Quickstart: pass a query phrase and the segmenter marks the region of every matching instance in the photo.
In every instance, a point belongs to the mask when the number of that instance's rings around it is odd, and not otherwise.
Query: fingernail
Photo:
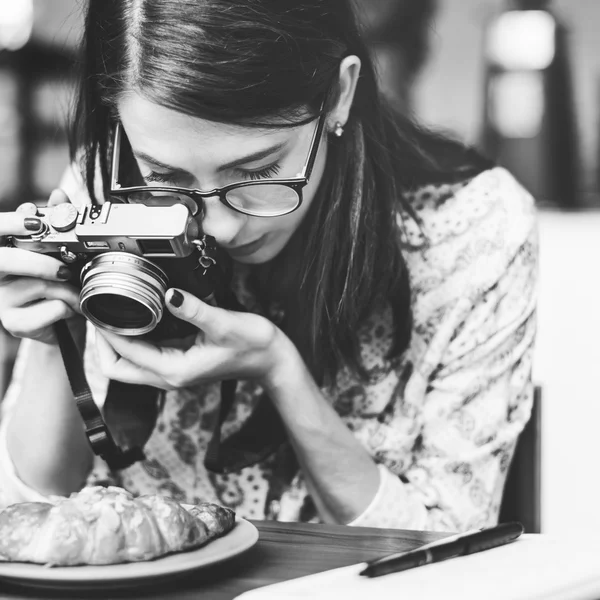
[[[65,266],[62,266],[58,269],[57,274],[57,278],[65,281],[70,279],[72,274],[69,268]]]
[[[42,227],[42,221],[38,218],[30,217],[24,218],[24,227],[29,231],[35,232],[39,231]]]
[[[183,295],[179,292],[177,290],[173,290],[171,295],[169,299],[169,303],[176,308],[180,308],[182,306],[184,299]]]

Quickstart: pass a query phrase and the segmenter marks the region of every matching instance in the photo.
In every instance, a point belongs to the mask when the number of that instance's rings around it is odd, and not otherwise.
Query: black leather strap
[[[221,401],[218,421],[215,426],[212,437],[207,447],[204,464],[207,469],[213,472],[225,474],[238,471],[261,461],[274,453],[287,438],[283,424],[277,412],[267,396],[263,395],[252,413],[242,425],[239,430],[222,441],[221,436],[221,428],[232,408],[235,398],[235,381],[226,381],[221,384]]]
[[[137,385],[111,380],[109,384],[102,412],[106,424],[116,444],[122,448],[144,447],[155,428],[164,398],[164,392],[151,386]]]
[[[111,469],[123,469],[140,460],[144,460],[144,454],[141,448],[137,446],[124,451],[117,446],[94,400],[85,376],[83,362],[65,320],[54,324],[55,331],[65,367],[77,407],[84,423],[85,432],[94,453],[102,457],[107,463]]]

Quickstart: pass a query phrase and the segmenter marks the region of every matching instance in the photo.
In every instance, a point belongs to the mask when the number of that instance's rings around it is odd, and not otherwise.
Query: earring
[[[335,124],[332,134],[340,139],[343,136],[344,132],[344,128],[341,122],[337,121]]]

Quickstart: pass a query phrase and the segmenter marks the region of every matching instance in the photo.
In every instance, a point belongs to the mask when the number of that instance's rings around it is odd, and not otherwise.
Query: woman
[[[107,195],[112,134],[118,123],[126,135],[146,184],[207,191],[241,181],[273,180],[310,172],[300,205],[280,188],[280,195],[228,197],[216,191],[203,199],[202,227],[235,262],[233,289],[249,312],[233,312],[205,304],[184,290],[169,289],[165,301],[171,313],[200,330],[191,347],[181,349],[101,332],[87,342],[88,375],[97,398],[102,398],[108,379],[166,389],[164,405],[145,450],[146,460],[109,475],[92,460],[55,345],[51,324],[66,317],[81,341],[84,336],[75,286],[62,281],[70,275],[57,259],[3,247],[0,318],[8,331],[26,340],[2,419],[1,479],[6,502],[68,493],[105,476],[135,493],[163,492],[187,501],[214,500],[233,507],[242,517],[321,521],[370,526],[459,531],[496,522],[506,471],[518,436],[529,416],[532,393],[530,377],[536,271],[536,246],[532,198],[507,174],[460,145],[424,131],[390,111],[379,99],[374,75],[348,3],[318,0],[182,0],[90,1],[85,34],[84,65],[76,122],[76,145],[87,193],[101,202]],[[240,379],[234,413],[225,425],[225,433],[237,430],[265,390],[286,429],[289,442],[264,460],[227,475],[208,473],[202,462],[218,402],[219,380]],[[0,235],[23,234],[40,226],[35,216],[3,215]],[[73,179],[62,185],[73,203],[90,201]],[[50,203],[67,201],[59,190]]]

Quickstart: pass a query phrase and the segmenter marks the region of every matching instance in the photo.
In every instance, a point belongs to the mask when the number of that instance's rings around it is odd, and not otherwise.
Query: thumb
[[[206,303],[189,293],[179,289],[171,288],[166,295],[166,304],[170,312],[176,317],[192,324],[208,334],[222,332],[224,321],[229,318],[228,311],[218,308]]]
[[[62,189],[58,188],[52,191],[49,197],[47,205],[48,207],[54,206],[65,203],[69,203],[70,201],[66,193]]]

